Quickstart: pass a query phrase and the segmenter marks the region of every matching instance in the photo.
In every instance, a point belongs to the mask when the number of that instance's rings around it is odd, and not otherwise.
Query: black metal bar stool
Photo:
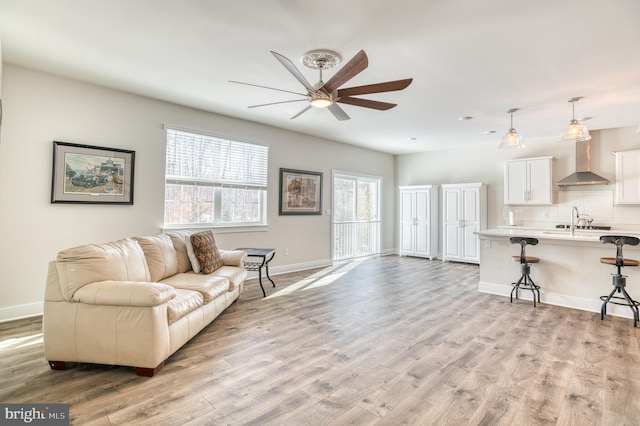
[[[517,282],[512,283],[513,287],[511,293],[510,301],[513,302],[513,294],[518,300],[518,292],[520,288],[523,288],[531,290],[533,294],[533,305],[536,306],[536,293],[537,295],[537,301],[540,302],[540,287],[534,283],[530,276],[530,264],[535,263],[539,263],[540,259],[536,257],[526,255],[526,245],[537,245],[539,239],[527,237],[513,237],[509,239],[511,244],[518,244],[521,246],[520,255],[512,256],[512,260],[520,263],[521,267],[521,276]]]
[[[639,318],[639,310],[640,302],[633,300],[626,290],[626,276],[621,274],[621,268],[627,266],[638,266],[640,262],[637,260],[623,258],[623,245],[627,244],[634,246],[640,244],[640,239],[629,236],[618,236],[609,235],[600,237],[601,243],[610,243],[616,245],[616,258],[601,257],[599,262],[616,266],[617,272],[612,275],[612,283],[614,288],[608,296],[601,296],[600,298],[603,302],[601,309],[601,320],[603,320],[606,313],[607,304],[611,303],[624,306],[629,306],[633,313],[634,320],[633,324],[636,328]],[[625,296],[613,296],[616,292]]]

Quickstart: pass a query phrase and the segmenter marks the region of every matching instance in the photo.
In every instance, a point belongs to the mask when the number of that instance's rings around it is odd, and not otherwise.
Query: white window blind
[[[266,195],[268,175],[268,146],[168,128],[167,133],[165,195],[165,226],[180,225],[232,226],[237,225],[266,225]]]

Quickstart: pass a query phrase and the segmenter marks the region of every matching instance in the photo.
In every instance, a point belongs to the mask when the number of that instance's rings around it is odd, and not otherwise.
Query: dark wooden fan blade
[[[327,107],[337,120],[342,121],[349,120],[350,118],[346,113],[340,106],[335,103],[333,103],[333,104],[328,107]]]
[[[305,101],[308,99],[299,99],[297,100],[292,100],[275,102],[262,104],[248,106],[248,108],[253,108],[267,106],[279,104],[289,103],[296,102]]]
[[[298,117],[311,108],[310,104],[309,106],[308,106],[299,112],[295,115],[290,118],[290,119],[294,119]]]
[[[334,75],[323,87],[327,93],[331,93],[368,67],[368,59],[366,53],[361,49],[357,54]]]
[[[398,105],[395,104],[383,102],[365,99],[355,98],[344,96],[339,98],[337,102],[357,106],[373,109],[380,110],[388,110]]]
[[[359,95],[377,93],[395,91],[403,90],[410,85],[413,78],[386,82],[354,87],[342,89],[338,89],[338,97]]]
[[[281,89],[265,86],[254,84],[237,81],[230,80],[228,81],[232,83],[245,85],[262,88],[289,93],[295,94],[307,97],[307,94],[300,93]]]
[[[315,93],[315,89],[313,87],[306,79],[303,75],[295,66],[290,60],[277,52],[271,51],[271,52],[276,59],[308,90]]]

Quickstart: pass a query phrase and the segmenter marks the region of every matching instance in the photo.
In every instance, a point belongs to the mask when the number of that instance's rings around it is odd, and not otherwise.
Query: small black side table
[[[262,269],[264,266],[267,279],[271,282],[274,288],[276,287],[275,283],[269,275],[268,268],[269,262],[274,258],[276,251],[275,249],[247,248],[236,248],[235,250],[245,251],[248,257],[260,258],[262,260],[257,262],[244,260],[244,266],[247,271],[258,271],[259,283],[263,293],[263,297],[266,297],[266,293],[262,281]]]

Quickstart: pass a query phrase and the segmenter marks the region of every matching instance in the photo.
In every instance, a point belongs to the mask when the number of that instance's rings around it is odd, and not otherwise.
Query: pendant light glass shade
[[[588,128],[584,125],[579,123],[579,122],[575,117],[575,103],[583,97],[573,97],[568,102],[572,103],[572,119],[569,125],[563,129],[561,135],[561,139],[567,141],[586,141],[591,139]]]
[[[513,113],[519,110],[518,108],[514,108],[507,111],[511,116],[511,126],[508,132],[502,137],[501,142],[499,146],[500,149],[513,148],[521,148],[525,146],[523,137],[517,132],[513,126]]]

